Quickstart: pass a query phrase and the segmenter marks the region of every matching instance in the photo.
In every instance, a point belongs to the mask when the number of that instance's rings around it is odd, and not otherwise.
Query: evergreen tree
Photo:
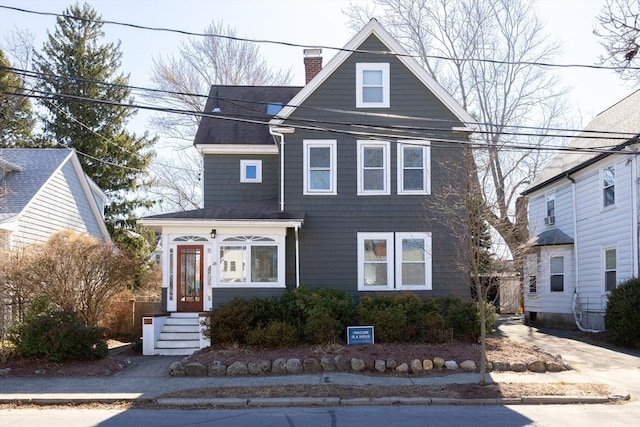
[[[44,137],[57,145],[76,149],[84,170],[110,197],[111,203],[105,210],[107,225],[115,241],[123,244],[142,256],[144,251],[140,251],[140,242],[131,242],[132,236],[141,236],[145,233],[129,233],[139,228],[136,223],[135,210],[150,207],[153,202],[142,197],[136,190],[147,185],[148,168],[154,155],[152,150],[155,140],[146,133],[140,137],[126,131],[126,124],[135,112],[130,106],[132,102],[131,91],[127,86],[129,77],[119,72],[121,57],[120,45],[103,41],[105,35],[102,29],[103,24],[95,10],[86,4],[75,4],[64,11],[63,16],[58,17],[54,33],[49,33],[41,52],[35,54],[34,69],[42,75],[37,88],[48,96],[40,102],[46,113],[42,118]]]
[[[25,90],[23,80],[10,70],[11,66],[9,60],[5,57],[4,53],[0,48],[0,148],[18,147],[22,147],[31,145],[32,139],[32,132],[35,120],[32,113],[29,100],[25,95]]]

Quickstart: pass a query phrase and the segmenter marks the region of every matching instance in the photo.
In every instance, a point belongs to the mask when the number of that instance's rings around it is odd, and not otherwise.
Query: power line
[[[93,23],[115,25],[144,30],[162,32],[166,32],[198,37],[209,37],[225,39],[235,41],[262,44],[270,44],[290,47],[307,48],[318,48],[353,53],[362,53],[379,55],[384,56],[407,57],[419,59],[423,58],[453,61],[463,61],[482,62],[494,64],[515,65],[525,65],[545,67],[568,68],[578,68],[612,70],[618,69],[620,67],[585,64],[562,64],[545,62],[529,61],[511,61],[497,60],[482,58],[453,58],[440,55],[419,55],[407,53],[401,53],[389,51],[374,51],[358,49],[347,49],[343,47],[338,47],[322,45],[313,45],[265,39],[253,39],[227,35],[196,32],[184,30],[161,27],[154,27],[137,24],[108,20],[82,18],[58,13],[37,11],[20,8],[12,6],[0,5],[1,8],[32,14],[68,18]],[[640,67],[632,67],[630,66],[625,69],[632,70],[640,70]]]

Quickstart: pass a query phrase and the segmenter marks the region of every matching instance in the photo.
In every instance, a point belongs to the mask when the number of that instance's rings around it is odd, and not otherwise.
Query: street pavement
[[[264,387],[278,385],[349,385],[356,386],[379,385],[437,385],[478,383],[479,373],[460,373],[432,377],[402,378],[331,372],[304,375],[223,377],[170,377],[168,373],[170,364],[182,357],[146,356],[133,356],[131,367],[112,377],[60,377],[0,378],[0,403],[27,401],[38,403],[97,402],[145,400],[167,405],[202,405],[232,407],[261,406],[322,406],[375,404],[379,405],[390,404],[510,404],[595,403],[626,399],[637,400],[640,395],[640,353],[607,348],[573,339],[570,333],[554,331],[543,331],[523,325],[521,318],[506,318],[500,320],[498,332],[516,341],[536,346],[551,354],[559,354],[574,369],[557,373],[540,373],[491,372],[488,376],[489,381],[497,383],[597,383],[609,385],[613,391],[612,395],[594,398],[566,396],[513,399],[468,399],[463,401],[452,399],[387,397],[374,399],[292,398],[165,399],[160,396],[170,392],[190,389],[224,387]]]

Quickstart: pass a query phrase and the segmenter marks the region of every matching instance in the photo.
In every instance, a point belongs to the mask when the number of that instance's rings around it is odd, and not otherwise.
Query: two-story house
[[[568,144],[567,149],[559,153],[523,193],[529,198],[528,216],[532,250],[525,264],[524,285],[525,319],[531,323],[574,327],[580,329],[597,331],[605,329],[604,318],[608,294],[620,282],[638,275],[638,181],[640,177],[638,158],[640,127],[640,91],[637,91],[596,116],[583,131]]]
[[[357,298],[369,292],[415,292],[434,295],[454,294],[469,298],[468,271],[460,261],[456,248],[462,226],[461,212],[442,208],[452,194],[444,194],[443,188],[463,188],[469,174],[463,160],[465,144],[475,120],[373,19],[323,67],[320,49],[305,49],[306,86],[300,87],[212,86],[194,143],[203,157],[204,207],[198,210],[145,217],[141,222],[161,232],[163,256],[163,306],[171,313],[208,311],[236,297],[279,297],[285,289],[303,285],[310,288],[329,287],[346,291]],[[147,339],[148,334],[159,334],[166,319],[157,317],[146,319],[144,345],[146,354],[169,354],[170,339]]]

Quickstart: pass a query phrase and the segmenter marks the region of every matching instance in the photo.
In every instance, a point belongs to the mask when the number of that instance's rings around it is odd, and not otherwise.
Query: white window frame
[[[387,291],[422,290],[432,290],[432,235],[428,232],[358,232],[357,237],[358,290],[368,292]],[[402,239],[424,239],[425,257],[424,261],[425,269],[425,285],[402,285]],[[387,285],[369,285],[365,284],[365,240],[385,240],[387,249],[386,258],[385,262],[387,267]]]
[[[303,140],[303,195],[337,195],[337,140]],[[310,189],[310,171],[309,153],[311,148],[321,148],[326,147],[330,148],[330,189]]]
[[[527,289],[529,294],[536,294],[540,292],[540,283],[539,279],[540,275],[539,272],[540,256],[539,252],[535,254],[531,254],[527,256],[527,270],[526,274],[527,278]],[[532,278],[535,283],[535,290],[531,290]]]
[[[398,195],[427,195],[431,193],[430,164],[430,141],[403,141],[398,144],[397,153],[397,189]],[[419,190],[404,190],[404,173],[405,169],[404,162],[404,148],[415,148],[423,148],[423,188]]]
[[[363,196],[366,195],[390,195],[390,143],[386,141],[358,140],[357,143],[357,195]],[[364,148],[383,148],[383,190],[364,190]]]
[[[616,169],[614,164],[611,164],[602,168],[600,175],[601,189],[602,205],[602,209],[609,209],[615,206],[616,204],[615,190],[616,184]],[[605,186],[604,180],[605,170],[611,169],[613,173],[613,184],[609,186]],[[608,188],[613,188],[613,202],[607,205],[606,202],[606,198],[605,193]]]
[[[240,160],[240,183],[262,183],[262,160]],[[246,173],[247,171],[247,166],[256,166],[256,178],[248,178]]]
[[[557,253],[559,254],[550,254],[549,259],[549,292],[552,293],[562,294],[567,290],[566,261],[567,257],[563,254]],[[552,265],[552,259],[561,257],[562,261],[562,270],[561,274],[555,274],[551,271]],[[551,281],[552,276],[559,276],[562,276],[562,291],[556,291],[552,290],[552,279]]]
[[[431,265],[432,256],[431,233],[419,233],[395,233],[395,262],[396,289],[401,290],[432,290],[432,285],[431,281],[432,273],[432,263]],[[403,253],[402,239],[422,239],[424,247],[424,264],[425,270],[424,285],[404,285],[403,282],[402,271],[403,261],[402,257]]]
[[[602,272],[603,294],[608,294],[612,291],[607,289],[606,276],[607,272],[614,271],[616,275],[616,279],[614,284],[614,288],[617,287],[618,279],[618,248],[615,246],[610,246],[606,247],[603,247],[602,252]],[[612,269],[607,269],[606,260],[606,256],[607,252],[612,250],[615,251],[615,267]]]
[[[246,267],[247,281],[243,282],[237,282],[223,281],[222,278],[223,269],[218,269],[216,282],[213,287],[220,288],[235,288],[239,289],[256,288],[285,288],[285,236],[271,235],[249,236],[253,238],[245,241],[228,241],[225,239],[239,237],[235,235],[218,236],[219,243],[216,248],[215,260],[218,267],[227,261],[222,261],[220,255],[220,248],[227,246],[242,246],[246,248],[245,253],[245,258],[240,266],[236,261],[236,271]],[[277,246],[277,282],[255,282],[251,280],[251,247],[266,246]],[[234,261],[229,261],[229,272]],[[259,241],[263,238],[272,239],[269,241]]]
[[[556,192],[557,191],[553,190],[552,191],[545,193],[545,211],[546,217],[553,217],[555,220],[556,212]],[[553,215],[550,215],[549,204],[552,200],[553,204]]]
[[[390,68],[389,63],[356,63],[356,108],[390,108]],[[363,86],[364,88],[363,75],[364,71],[382,71],[382,92],[383,98],[381,102],[365,102],[363,99]]]

